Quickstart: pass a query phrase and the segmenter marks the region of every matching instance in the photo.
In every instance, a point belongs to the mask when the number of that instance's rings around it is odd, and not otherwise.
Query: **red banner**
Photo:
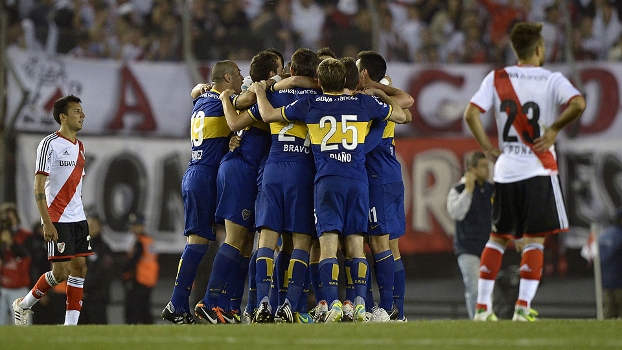
[[[474,139],[466,138],[449,139],[445,138],[420,138],[416,139],[396,139],[396,147],[397,155],[402,165],[402,170],[405,188],[406,233],[400,240],[400,249],[402,254],[443,252],[453,252],[452,235],[455,229],[454,222],[449,216],[446,210],[446,197],[451,186],[459,180],[464,170],[464,160],[468,153],[481,149]]]

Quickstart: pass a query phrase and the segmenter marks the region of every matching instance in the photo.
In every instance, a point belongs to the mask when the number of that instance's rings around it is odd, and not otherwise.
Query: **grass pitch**
[[[411,321],[407,323],[361,324],[319,324],[315,325],[293,324],[229,325],[207,325],[185,326],[163,325],[138,326],[120,325],[66,327],[62,326],[32,326],[28,327],[0,326],[0,350],[52,350],[83,349],[92,350],[159,349],[174,350],[182,348],[189,349],[250,349],[254,350],[301,349],[446,349],[606,349],[622,349],[622,320],[607,321],[552,319],[533,323],[521,323],[506,321],[491,323],[479,323],[465,320],[425,321]]]

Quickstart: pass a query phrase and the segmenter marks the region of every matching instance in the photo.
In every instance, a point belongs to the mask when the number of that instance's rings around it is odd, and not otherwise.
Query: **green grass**
[[[0,327],[0,350],[52,350],[85,349],[89,350],[160,349],[174,350],[181,349],[242,349],[257,350],[296,349],[426,349],[572,349],[622,349],[622,320],[599,321],[593,320],[574,320],[556,319],[530,323],[520,323],[508,321],[493,323],[478,323],[464,320],[456,321],[411,321],[407,323],[308,325],[297,324],[269,325],[210,325],[180,326],[168,325],[134,326],[119,325],[66,327],[60,326]]]

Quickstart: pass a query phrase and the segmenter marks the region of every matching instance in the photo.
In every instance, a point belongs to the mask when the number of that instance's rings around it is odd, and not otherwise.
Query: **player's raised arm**
[[[195,85],[191,91],[191,96],[193,100],[202,94],[210,90],[211,88],[211,84],[202,83],[198,83],[200,84]]]
[[[396,100],[389,96],[383,91],[379,89],[366,89],[365,93],[369,95],[375,95],[379,97],[383,101],[391,106],[393,110],[390,116],[389,115],[389,120],[393,121],[397,123],[402,123],[407,120],[407,116],[402,107],[398,104]]]
[[[227,123],[230,129],[235,132],[243,129],[253,124],[254,120],[249,116],[248,111],[238,114],[230,98],[235,91],[231,89],[227,89],[218,96],[222,103],[225,116]]]
[[[257,102],[259,110],[263,120],[268,123],[283,120],[281,113],[281,109],[275,109],[268,100],[266,94],[266,84],[265,80],[260,82],[256,82],[252,84],[249,90],[255,93],[257,97]]]
[[[414,99],[411,95],[400,89],[394,87],[370,80],[365,88],[373,88],[378,89],[384,91],[387,95],[396,100],[401,108],[410,108],[414,103]]]
[[[272,88],[275,91],[293,88],[296,87],[314,89],[320,89],[319,85],[317,80],[313,78],[305,76],[292,76],[275,83]]]

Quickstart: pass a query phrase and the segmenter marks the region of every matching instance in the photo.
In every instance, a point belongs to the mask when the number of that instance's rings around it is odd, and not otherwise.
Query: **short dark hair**
[[[280,65],[278,62],[278,56],[271,52],[265,51],[261,51],[253,57],[250,66],[249,70],[252,81],[256,82],[257,81],[268,80],[270,77],[269,73],[272,72],[276,73]]]
[[[380,82],[384,78],[386,74],[387,66],[385,59],[379,53],[372,51],[361,51],[357,56],[359,63],[359,67],[360,71],[367,70],[370,79],[376,82]]]
[[[472,167],[476,167],[481,159],[486,159],[486,157],[484,153],[480,151],[473,151],[467,158],[467,168]]]
[[[281,51],[280,51],[275,48],[271,47],[266,50],[265,51],[273,53],[277,55],[280,59],[281,64],[282,66],[280,67],[284,68],[285,62],[284,57]]]
[[[327,58],[321,62],[318,66],[318,79],[322,88],[324,92],[335,93],[340,93],[343,91],[345,84],[345,67],[343,63],[336,59],[332,58]]]
[[[316,51],[317,56],[328,56],[333,58],[337,58],[335,53],[328,47],[322,47]]]
[[[294,74],[298,76],[315,77],[318,65],[321,62],[317,54],[311,50],[306,48],[298,48],[293,54],[291,58],[291,68]]]
[[[355,59],[351,57],[344,57],[339,60],[344,64],[345,70],[345,87],[351,90],[355,90],[357,88],[359,80],[359,74]]]
[[[510,34],[510,39],[512,47],[518,59],[529,59],[535,52],[536,47],[544,40],[541,35],[542,23],[524,22],[518,22],[513,27]]]
[[[61,123],[60,118],[60,114],[68,114],[68,107],[69,103],[81,103],[81,99],[73,95],[69,95],[60,98],[55,101],[53,107],[53,116],[55,121],[60,125]]]

